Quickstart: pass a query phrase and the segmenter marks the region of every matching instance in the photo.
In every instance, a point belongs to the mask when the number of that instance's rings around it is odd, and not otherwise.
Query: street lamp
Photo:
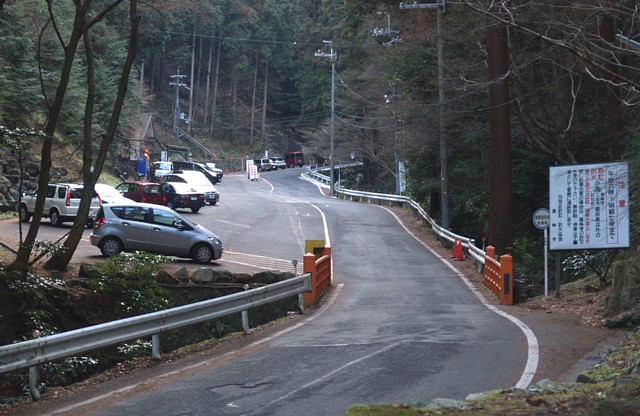
[[[437,3],[428,3],[424,4],[412,3],[400,3],[400,9],[437,9],[437,43],[438,65],[439,114],[440,157],[441,171],[441,210],[442,222],[441,226],[447,230],[449,227],[449,220],[448,165],[448,144],[446,134],[445,112],[444,75],[443,42],[441,19],[442,14],[446,11],[446,7],[445,0],[437,0]]]
[[[315,54],[316,57],[326,57],[330,58],[332,63],[331,70],[332,77],[331,78],[331,113],[330,136],[330,192],[332,196],[334,193],[334,160],[335,138],[334,139],[335,131],[335,62],[337,58],[337,52],[334,52],[332,45],[332,41],[323,40],[323,43],[330,45],[330,53],[328,54],[321,51],[323,50],[318,50]]]

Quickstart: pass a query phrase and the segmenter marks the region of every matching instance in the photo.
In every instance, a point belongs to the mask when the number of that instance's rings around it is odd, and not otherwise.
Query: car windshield
[[[171,166],[172,167],[170,162],[155,162],[154,164],[156,169],[161,170],[171,170]]]
[[[157,184],[153,184],[151,185],[145,185],[144,189],[144,193],[151,194],[160,194],[161,192],[161,185]]]

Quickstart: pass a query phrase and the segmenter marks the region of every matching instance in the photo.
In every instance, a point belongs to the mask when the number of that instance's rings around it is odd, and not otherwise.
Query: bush
[[[161,270],[164,263],[173,261],[170,257],[155,255],[142,252],[135,252],[131,254],[121,253],[110,258],[96,266],[102,277],[90,281],[90,287],[94,292],[109,296],[114,304],[118,306],[124,315],[129,316],[153,312],[171,307],[165,291],[157,282],[154,274]]]

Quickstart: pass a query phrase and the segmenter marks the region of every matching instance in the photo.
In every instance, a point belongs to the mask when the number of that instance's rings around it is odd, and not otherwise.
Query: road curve
[[[529,347],[533,342],[518,321],[486,303],[450,264],[410,235],[391,211],[372,205],[353,203],[323,196],[316,187],[300,178],[300,168],[264,173],[261,184],[251,184],[243,177],[226,177],[221,190],[221,208],[208,218],[221,228],[217,231],[231,252],[281,259],[301,255],[297,250],[306,237],[323,238],[326,229],[330,236],[334,266],[334,288],[323,307],[299,320],[295,327],[248,345],[223,357],[215,356],[175,373],[169,383],[165,375],[128,386],[125,398],[121,391],[90,398],[86,402],[51,410],[51,414],[80,414],[111,415],[156,413],[160,408],[165,415],[217,414],[233,415],[342,415],[350,405],[358,403],[396,403],[422,401],[438,397],[463,398],[470,393],[510,387],[526,382],[533,364]],[[256,232],[263,233],[270,227],[286,235],[280,245],[275,239],[271,244],[255,246]],[[250,199],[253,210],[233,206],[236,195],[244,205]],[[258,213],[262,221],[255,221],[254,213]]]

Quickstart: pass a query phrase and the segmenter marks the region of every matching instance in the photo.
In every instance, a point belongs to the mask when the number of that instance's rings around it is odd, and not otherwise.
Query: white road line
[[[390,213],[406,231],[410,235],[418,242],[443,262],[463,281],[480,301],[483,305],[493,312],[509,320],[521,329],[527,338],[528,348],[528,356],[527,363],[519,381],[514,387],[524,389],[529,386],[536,372],[539,360],[539,345],[536,337],[532,330],[525,324],[517,318],[498,308],[490,304],[479,290],[457,269],[451,263],[428,246],[406,227],[399,217],[389,209],[385,207],[379,207]]]
[[[252,227],[245,224],[236,223],[234,222],[217,219],[215,220],[218,222],[225,223],[231,225],[243,228],[249,229]]]

